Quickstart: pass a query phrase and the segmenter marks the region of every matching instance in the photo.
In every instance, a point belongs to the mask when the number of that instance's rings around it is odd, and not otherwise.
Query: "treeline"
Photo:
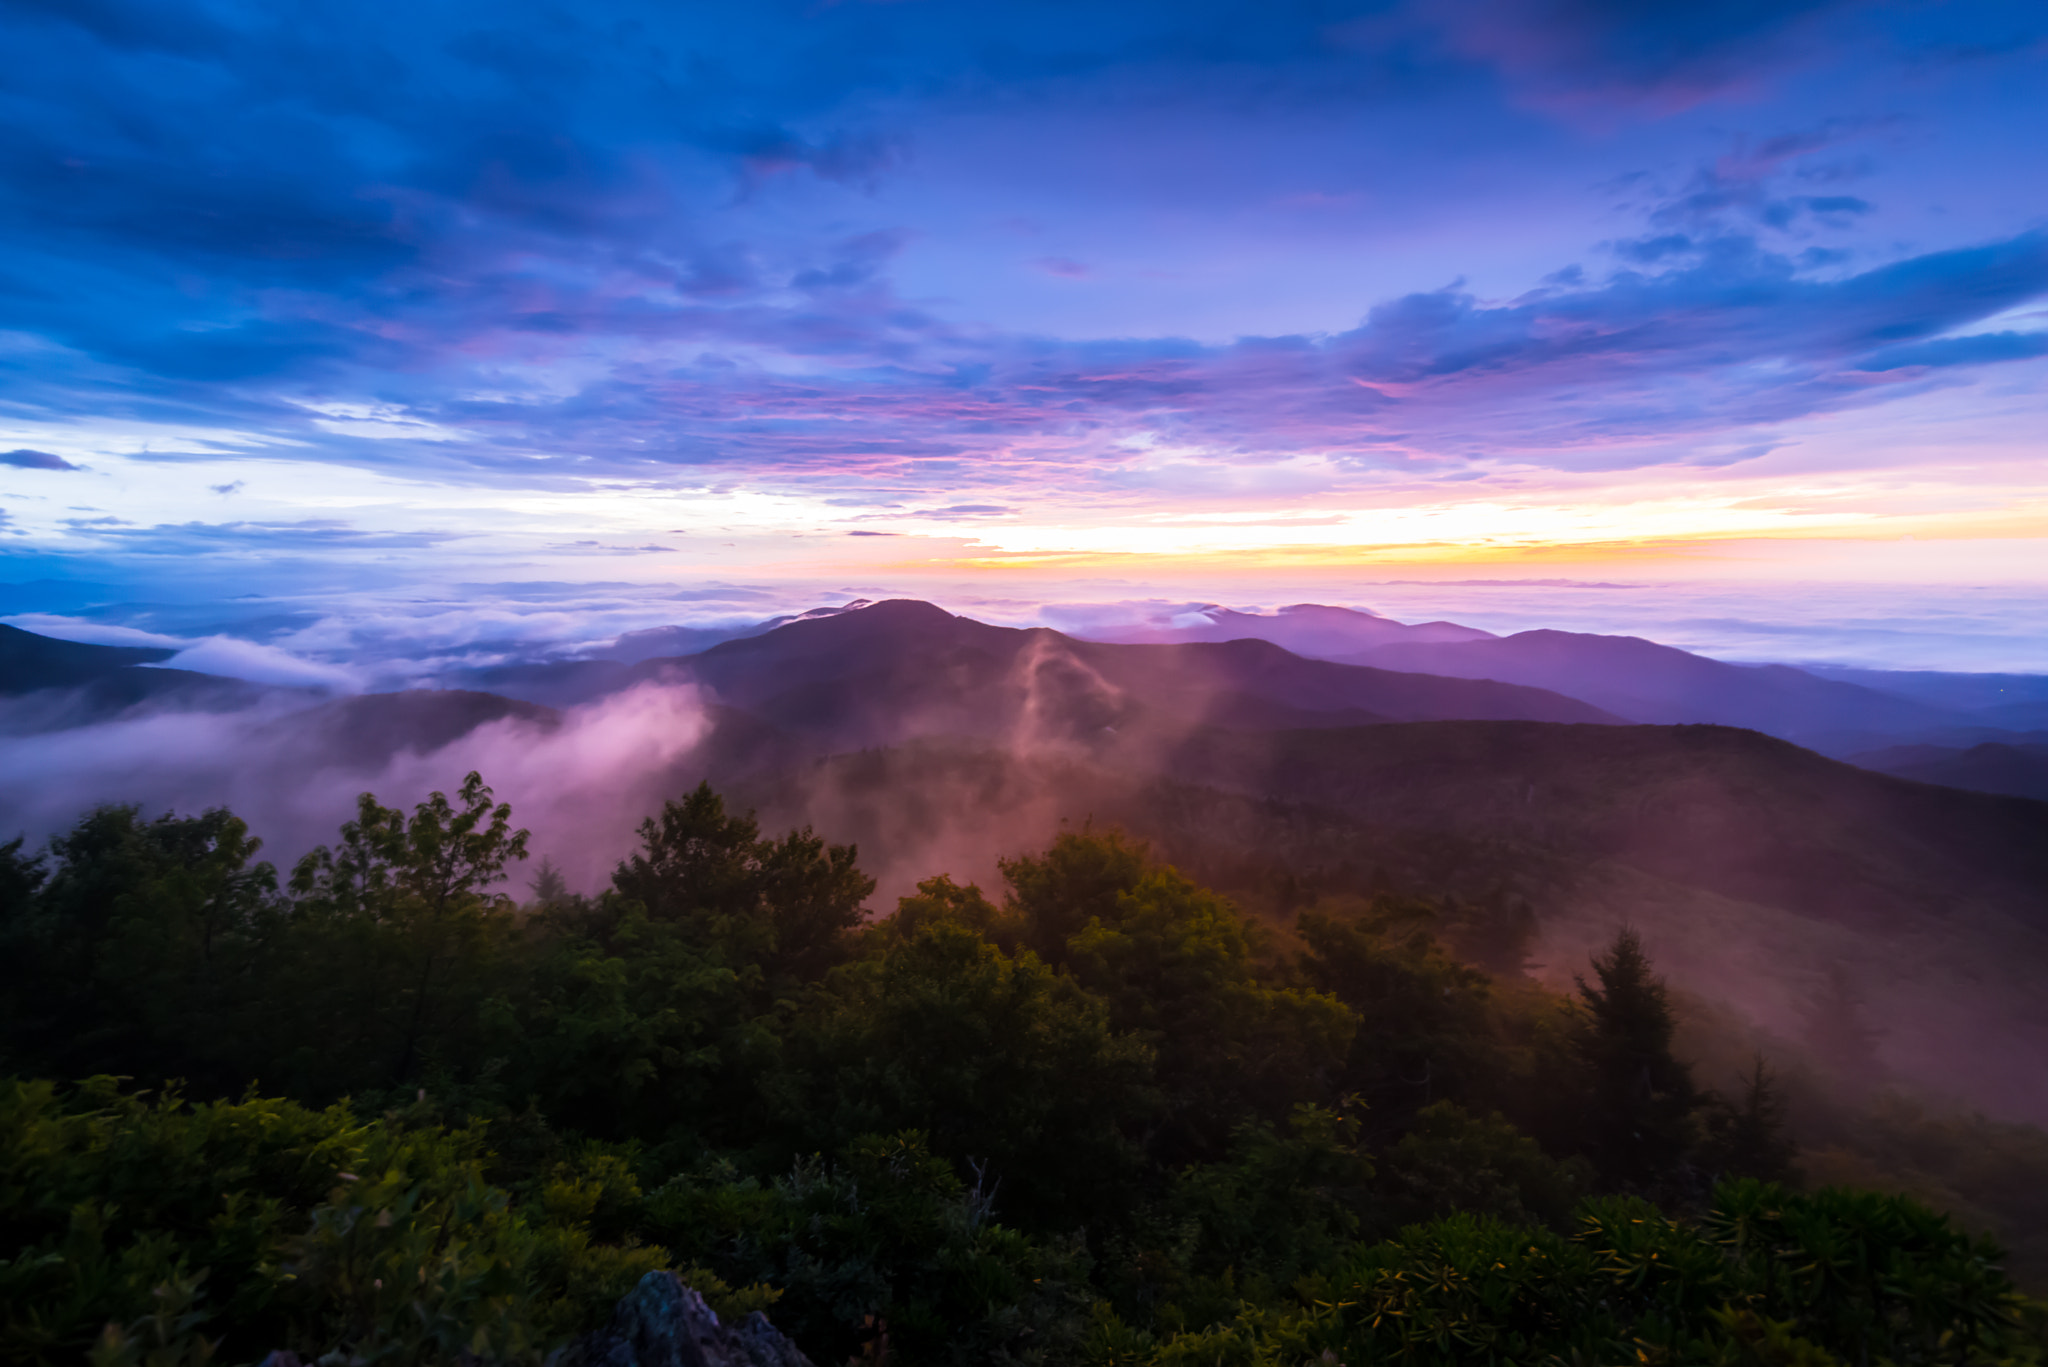
[[[1116,833],[1083,831],[1005,863],[1001,900],[938,876],[873,922],[855,852],[803,831],[770,838],[705,787],[665,807],[598,897],[570,896],[545,866],[524,905],[501,890],[527,839],[477,775],[405,814],[364,796],[354,819],[282,881],[232,814],[146,819],[135,808],[101,808],[40,853],[0,846],[0,1111],[0,1357],[46,1363],[253,1362],[274,1347],[342,1362],[533,1361],[593,1324],[650,1267],[677,1267],[724,1312],[762,1307],[819,1362],[1172,1364],[2039,1362],[2042,1317],[2005,1278],[1997,1250],[1904,1198],[1843,1191],[1795,1192],[1779,1088],[1761,1058],[1731,1097],[1701,1090],[1673,1050],[1673,1009],[1640,941],[1622,931],[1570,998],[1465,966],[1438,942],[1439,907],[1390,895],[1322,901],[1281,930],[1259,924]]]

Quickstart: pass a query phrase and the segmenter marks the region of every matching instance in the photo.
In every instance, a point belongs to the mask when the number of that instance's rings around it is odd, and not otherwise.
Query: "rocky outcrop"
[[[555,1367],[813,1367],[808,1358],[757,1311],[735,1326],[723,1323],[698,1294],[671,1271],[648,1272],[632,1292],[620,1301],[609,1324],[572,1344],[555,1359]]]

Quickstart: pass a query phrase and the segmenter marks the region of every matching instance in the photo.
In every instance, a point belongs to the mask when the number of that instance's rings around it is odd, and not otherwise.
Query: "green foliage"
[[[1498,1114],[1476,1115],[1450,1101],[1439,1101],[1419,1112],[1412,1127],[1386,1154],[1383,1187],[1390,1221],[1399,1226],[1460,1212],[1490,1216],[1515,1225],[1562,1227],[1575,1204],[1594,1185],[1592,1167],[1581,1158],[1559,1163]]]
[[[248,991],[266,970],[266,948],[280,914],[274,869],[252,859],[260,846],[241,821],[224,810],[144,821],[135,807],[102,807],[50,844],[56,867],[45,876],[44,859],[23,859],[16,841],[0,857],[0,1002],[4,1002],[7,1029],[0,1036],[8,1064],[71,1076],[116,1071],[192,1076],[223,1087],[239,1087],[250,1078]]]
[[[1158,1054],[1158,1078],[1167,1098],[1167,1124],[1154,1141],[1154,1155],[1166,1163],[1219,1155],[1235,1122],[1246,1112],[1276,1119],[1295,1105],[1324,1096],[1356,1023],[1351,1012],[1334,997],[1288,983],[1259,962],[1257,928],[1224,899],[1168,868],[1152,869],[1097,910],[1068,940],[1065,957],[1076,980],[1108,1003],[1111,1024],[1147,1042]],[[1109,837],[1065,837],[1070,850],[1096,841],[1102,853],[1087,866],[1111,866],[1122,847]]]
[[[749,987],[759,983],[758,969],[729,967],[684,925],[652,918],[636,903],[608,896],[595,907],[572,909],[541,921],[546,938],[526,945],[524,978],[502,986],[484,1008],[489,1054],[509,1060],[497,1076],[516,1099],[531,1099],[580,1133],[600,1138],[707,1141],[742,1116],[747,1069],[774,1058],[775,1040],[755,1018]],[[722,1091],[727,1105],[713,1104]]]
[[[995,1192],[979,1180],[970,1187],[913,1132],[858,1136],[830,1163],[816,1156],[801,1157],[785,1175],[768,1182],[741,1177],[728,1165],[670,1181],[649,1199],[649,1223],[670,1245],[714,1269],[721,1279],[770,1283],[778,1288],[775,1321],[822,1361],[842,1361],[854,1354],[897,1354],[907,1361],[952,1364],[1069,1361],[1084,1331],[1086,1256],[1073,1241],[1032,1241],[990,1220]]]
[[[1152,1051],[1134,1036],[1113,1030],[1109,1008],[1025,950],[1013,957],[956,920],[939,918],[830,976],[794,1024],[780,1106],[799,1148],[834,1150],[862,1133],[913,1130],[928,1135],[935,1151],[962,1166],[975,1165],[1007,1192],[1006,1207],[1031,1228],[1065,1230],[1118,1209],[1137,1170],[1138,1151],[1127,1135],[1156,1112]]]
[[[621,897],[638,902],[652,919],[682,926],[730,966],[752,965],[762,970],[767,987],[778,992],[815,978],[845,957],[847,931],[859,922],[861,907],[875,883],[858,869],[852,846],[831,846],[805,828],[779,840],[761,839],[753,817],[728,815],[722,799],[703,783],[683,800],[665,802],[661,813],[640,827],[643,849],[619,865],[613,882]]]
[[[772,839],[705,786],[663,806],[601,895],[576,897],[544,867],[524,910],[500,890],[526,836],[477,774],[403,813],[364,794],[336,844],[307,856],[283,890],[241,821],[221,810],[187,818],[104,807],[38,854],[0,845],[0,1048],[23,1080],[0,1082],[0,1360],[161,1367],[253,1361],[275,1347],[366,1363],[533,1363],[594,1323],[651,1267],[676,1267],[724,1315],[766,1309],[821,1363],[1421,1363],[2040,1363],[2042,1313],[2015,1296],[1996,1252],[1904,1195],[1789,1190],[1747,1179],[1790,1175],[1789,1101],[1815,1130],[1807,1170],[1902,1187],[2030,1238],[2048,1165],[2038,1130],[1818,1101],[1805,1081],[1784,1090],[1761,1058],[1728,1098],[1700,1092],[1674,1051],[1671,1002],[1639,937],[1621,934],[1570,999],[1519,976],[1528,908],[1503,889],[1468,902],[1315,895],[1308,881],[1274,875],[1293,924],[1262,924],[1114,831],[1082,830],[1004,864],[1002,898],[938,875],[863,928],[868,880],[851,849],[802,830]]]
[[[292,889],[302,900],[336,915],[365,915],[379,921],[407,917],[437,918],[484,902],[486,888],[503,879],[506,863],[526,858],[527,831],[510,829],[510,805],[492,803],[492,792],[473,770],[459,789],[460,811],[443,792],[435,791],[408,819],[401,810],[381,806],[370,793],[359,795],[357,817],[343,825],[338,847],[319,847],[307,854],[293,870]]]
[[[1340,1268],[1302,1283],[1300,1313],[1247,1318],[1238,1328],[1255,1336],[1253,1361],[1300,1361],[1326,1351],[1339,1361],[1431,1364],[1588,1362],[1717,1363],[1962,1363],[2037,1360],[2024,1304],[1995,1271],[1995,1251],[1955,1231],[1940,1217],[1896,1198],[1829,1190],[1802,1197],[1762,1183],[1742,1182],[1723,1188],[1703,1226],[1675,1222],[1638,1198],[1610,1198],[1586,1204],[1571,1237],[1464,1214],[1405,1230],[1389,1243],[1360,1249]]]
[[[0,1236],[13,1254],[0,1268],[0,1359],[71,1364],[91,1345],[104,1362],[200,1362],[215,1334],[229,1361],[253,1360],[272,1348],[291,1347],[309,1359],[336,1348],[363,1362],[441,1363],[464,1351],[501,1361],[539,1359],[540,1349],[597,1322],[644,1271],[669,1261],[665,1249],[594,1238],[589,1219],[605,1184],[632,1184],[616,1163],[563,1171],[526,1203],[485,1181],[482,1132],[357,1119],[345,1106],[317,1112],[275,1099],[186,1105],[174,1095],[152,1101],[99,1078],[66,1095],[47,1083],[0,1082]]]
[[[1356,1015],[1341,1082],[1380,1112],[1404,1119],[1439,1098],[1476,1100],[1490,1078],[1502,1072],[1487,977],[1454,961],[1429,934],[1431,908],[1381,897],[1349,917],[1310,911],[1298,918],[1299,935],[1308,948],[1302,965],[1309,981],[1345,1004]]]
[[[1009,890],[1007,908],[1021,923],[1026,944],[1045,961],[1058,965],[1066,961],[1068,942],[1092,920],[1113,919],[1118,898],[1134,889],[1147,872],[1147,849],[1115,830],[1099,833],[1085,831],[1064,833],[1043,853],[998,861]]]
[[[1372,1202],[1373,1163],[1359,1147],[1360,1125],[1357,1118],[1304,1102],[1282,1130],[1257,1120],[1240,1126],[1225,1162],[1188,1167],[1179,1174],[1168,1206],[1172,1214],[1191,1223],[1196,1235],[1188,1265],[1192,1273],[1280,1288],[1333,1259],[1359,1236]]]

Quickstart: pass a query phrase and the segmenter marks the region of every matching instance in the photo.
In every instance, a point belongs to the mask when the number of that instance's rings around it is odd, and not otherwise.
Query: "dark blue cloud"
[[[1880,349],[1860,359],[1854,368],[1862,371],[1879,372],[1917,367],[1949,367],[2028,359],[2048,355],[2048,332],[2024,333],[2006,331],[1932,340]]]
[[[1425,6],[1363,0],[1279,6],[1220,0],[1100,6],[768,3],[710,9],[625,0],[578,7],[462,2],[428,6],[44,0],[0,10],[0,119],[0,326],[41,346],[0,355],[11,414],[56,421],[115,420],[221,433],[217,448],[183,434],[163,459],[210,458],[242,434],[267,455],[393,466],[446,480],[601,479],[678,467],[920,472],[942,484],[997,456],[1022,463],[1144,430],[1245,458],[1315,448],[1364,462],[1552,441],[1566,455],[1620,435],[1711,431],[1873,402],[1918,378],[2037,355],[2026,333],[1943,339],[2048,289],[2042,238],[2001,217],[1933,243],[1881,237],[1877,224],[1902,192],[1870,183],[1868,148],[1884,120],[1820,107],[1746,135],[1692,126],[1643,144],[1633,206],[1601,269],[1555,270],[1536,293],[1436,287],[1455,267],[1356,297],[1338,332],[1198,341],[1123,327],[1055,333],[964,314],[949,297],[900,285],[903,259],[973,216],[872,197],[915,170],[929,125],[1026,115],[1055,171],[1090,145],[1125,140],[1230,205],[1265,194],[1264,162],[1294,155],[1250,110],[1336,125],[1358,143],[1414,144],[1374,193],[1424,209],[1465,139],[1532,137],[1516,101],[1654,117],[1815,63],[1815,35],[1844,33],[1847,47],[1923,52],[2026,17],[1996,0],[1908,14],[1843,3],[1657,5],[1630,0],[1472,0]],[[1144,266],[1174,216],[1124,223],[1101,253],[1085,194],[1015,256],[1028,290],[1079,293]],[[367,546],[366,533],[325,523],[138,529],[127,545]],[[1511,203],[1471,238],[1531,277],[1586,247],[1530,265]],[[996,163],[972,214],[1021,216]],[[1307,183],[1343,168],[1286,162]],[[2024,62],[2023,43],[1981,61]]]
[[[27,469],[72,471],[82,468],[55,454],[27,448],[20,448],[0,453],[0,466]]]

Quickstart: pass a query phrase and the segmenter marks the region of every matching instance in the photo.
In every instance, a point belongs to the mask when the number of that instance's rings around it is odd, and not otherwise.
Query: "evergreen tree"
[[[1691,1115],[1699,1100],[1688,1067],[1671,1053],[1675,1024],[1664,982],[1655,973],[1638,933],[1624,926],[1604,954],[1591,960],[1598,986],[1577,978],[1578,991],[1588,1014],[1580,1044],[1594,1079],[1593,1149],[1597,1163],[1606,1174],[1629,1184],[1651,1184],[1673,1172],[1693,1141]]]
[[[1806,1042],[1834,1082],[1859,1091],[1875,1086],[1884,1080],[1885,1071],[1875,1051],[1879,1033],[1869,1026],[1863,1015],[1864,998],[1847,972],[1839,963],[1830,968],[1822,988],[1804,1012]]]
[[[1741,1090],[1735,1102],[1716,1097],[1706,1111],[1706,1133],[1702,1156],[1706,1167],[1717,1176],[1744,1177],[1776,1182],[1788,1178],[1797,1149],[1787,1133],[1785,1100],[1777,1079],[1760,1054],[1755,1055],[1752,1070],[1741,1078]]]
[[[537,903],[544,908],[554,907],[567,902],[571,896],[565,879],[551,858],[543,857],[529,886]]]
[[[728,815],[723,799],[705,783],[681,801],[666,801],[660,814],[640,827],[644,847],[617,866],[612,882],[620,896],[640,905],[651,919],[682,926],[734,968],[758,967],[769,998],[818,978],[845,958],[847,933],[860,922],[863,904],[876,885],[858,867],[855,846],[829,845],[807,827],[777,839],[762,839],[753,815]]]

